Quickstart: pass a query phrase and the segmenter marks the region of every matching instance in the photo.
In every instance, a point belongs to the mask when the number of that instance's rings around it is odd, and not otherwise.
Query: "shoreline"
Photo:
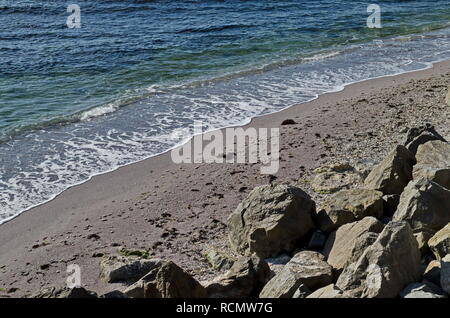
[[[66,264],[79,263],[85,276],[83,285],[100,292],[112,287],[98,281],[98,258],[91,257],[95,251],[113,255],[119,247],[150,249],[155,256],[170,257],[198,276],[208,276],[212,271],[202,267],[206,261],[201,259],[201,250],[212,241],[223,242],[224,224],[228,215],[254,186],[270,182],[268,176],[260,175],[258,165],[231,164],[189,164],[175,165],[170,159],[169,151],[92,177],[81,184],[72,186],[52,199],[20,214],[0,225],[0,270],[3,275],[0,279],[0,288],[20,288],[13,296],[26,295],[52,282],[57,285],[64,284]],[[410,83],[449,74],[450,64],[449,60],[435,63],[425,69],[380,77],[346,85],[339,91],[322,94],[311,101],[286,107],[282,110],[253,118],[246,125],[236,125],[230,127],[280,128],[281,154],[280,171],[276,174],[277,182],[293,182],[310,177],[313,169],[328,162],[332,157],[316,136],[334,135],[337,148],[341,150],[355,131],[362,133],[371,128],[369,115],[382,118],[374,107],[380,104],[389,116],[390,106],[385,105],[390,101],[359,106],[362,114],[351,113],[352,108],[361,100]],[[297,125],[279,126],[284,119],[295,119]],[[380,146],[375,153],[380,157],[388,150]],[[363,135],[363,140],[372,146],[373,137]],[[349,124],[348,115],[355,115],[356,119]],[[353,146],[363,148],[367,145],[358,142]],[[389,135],[394,143],[400,141]],[[448,132],[436,128],[446,136]],[[340,125],[344,121],[347,127]]]
[[[438,64],[450,62],[450,59],[439,60],[427,63],[427,66],[417,69],[418,70],[405,71],[388,75],[379,76],[370,78],[341,85],[334,89],[317,96],[307,101],[300,103],[295,103],[276,111],[248,118],[237,124],[209,130],[202,133],[201,135],[205,135],[217,131],[221,131],[227,128],[251,126],[252,122],[256,119],[263,117],[270,116],[284,111],[292,107],[298,107],[302,105],[310,103],[325,95],[341,92],[350,86],[374,80],[405,75],[412,73],[420,72],[432,69]],[[40,203],[31,206],[11,217],[0,220],[0,226],[1,226],[18,217],[22,214],[46,204],[50,202],[74,187],[80,186],[96,177],[113,172],[130,165],[134,165],[146,160],[149,160],[153,158],[167,154],[176,149],[180,148],[187,143],[191,142],[197,134],[194,134],[185,140],[164,151],[120,166],[114,167],[108,170],[91,175],[88,179],[79,182],[69,186],[62,191],[51,196],[51,198],[47,199]]]

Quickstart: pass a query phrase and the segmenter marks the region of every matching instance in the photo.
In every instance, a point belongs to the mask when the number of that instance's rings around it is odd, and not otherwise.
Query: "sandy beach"
[[[425,123],[432,123],[438,132],[449,140],[450,134],[450,109],[444,100],[450,81],[450,61],[436,63],[433,68],[399,75],[374,79],[350,85],[340,92],[324,94],[314,101],[293,106],[278,113],[256,118],[244,128],[280,128],[280,169],[275,176],[261,175],[260,164],[173,164],[169,152],[98,176],[85,183],[67,190],[50,202],[32,209],[0,226],[0,297],[13,297],[29,296],[44,287],[64,286],[67,276],[66,269],[69,264],[80,265],[83,287],[101,293],[116,289],[124,289],[123,285],[103,283],[99,278],[99,264],[102,255],[114,255],[121,248],[145,250],[152,256],[170,259],[191,273],[200,281],[208,279],[218,273],[209,267],[201,252],[211,244],[227,249],[226,224],[227,217],[254,187],[272,182],[296,184],[319,202],[326,195],[313,192],[309,184],[315,168],[334,162],[378,161],[396,144],[402,142],[408,128]],[[280,125],[287,118],[295,121],[294,125]]]

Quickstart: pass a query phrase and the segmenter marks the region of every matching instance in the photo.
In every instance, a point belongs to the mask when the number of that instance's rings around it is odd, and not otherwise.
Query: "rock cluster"
[[[305,192],[293,185],[273,184],[257,187],[245,198],[228,218],[229,246],[239,257],[231,257],[217,249],[208,249],[204,256],[214,268],[224,271],[221,275],[207,282],[200,282],[171,261],[158,259],[144,259],[137,257],[111,257],[101,260],[101,278],[107,283],[120,282],[124,284],[124,289],[100,297],[175,298],[189,297],[242,298],[250,297],[275,298],[446,298],[450,292],[450,146],[430,125],[409,130],[404,145],[399,145],[368,173],[360,174],[349,165],[335,166],[318,172],[325,183],[326,192],[331,193],[319,207]],[[99,297],[84,289],[70,290],[46,290],[35,297]],[[357,186],[347,186],[347,181],[365,176]]]

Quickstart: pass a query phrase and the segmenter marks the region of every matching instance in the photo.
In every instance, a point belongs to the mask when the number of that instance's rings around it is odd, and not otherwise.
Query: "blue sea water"
[[[430,63],[450,58],[450,4],[448,0],[394,1],[376,1],[381,8],[382,29],[369,29],[366,24],[368,3],[364,1],[324,0],[307,1],[281,0],[182,0],[178,1],[160,0],[75,0],[71,1],[49,0],[0,0],[0,223],[34,206],[49,200],[69,187],[87,180],[94,175],[164,152],[187,139],[186,128],[191,126],[194,120],[202,120],[209,129],[244,123],[253,117],[281,110],[293,104],[309,101],[324,93],[341,89],[347,84],[375,77],[395,74],[429,67]],[[81,28],[69,29],[66,24],[67,6],[74,2],[81,8]]]

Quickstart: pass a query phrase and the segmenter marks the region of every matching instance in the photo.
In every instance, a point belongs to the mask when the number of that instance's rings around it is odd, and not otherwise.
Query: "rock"
[[[271,276],[271,272],[267,263],[255,255],[251,257],[242,257],[237,260],[228,272],[218,277],[211,282],[205,284],[208,297],[213,298],[237,298],[256,297],[267,282]]]
[[[70,288],[66,287],[62,288],[49,287],[51,288],[43,288],[36,294],[30,297],[33,298],[99,298],[95,292],[89,291],[82,287],[78,287]]]
[[[395,195],[387,195],[383,196],[384,210],[384,215],[388,217],[392,217],[397,209],[400,199],[400,195],[393,194]]]
[[[308,244],[308,249],[313,250],[321,250],[324,246],[327,239],[327,236],[321,232],[319,231],[315,231],[311,237],[311,238]]]
[[[294,256],[277,275],[272,278],[264,287],[260,294],[260,298],[292,298],[302,283],[310,290],[314,290],[327,285],[333,282],[333,278],[332,267],[324,261],[324,256],[319,253],[310,251],[303,251],[294,255]]]
[[[423,279],[433,283],[433,284],[440,285],[440,281],[441,273],[440,275],[441,269],[441,265],[440,261],[434,260],[428,264],[428,265],[425,270],[423,276],[422,274]]]
[[[403,190],[410,180],[412,180],[412,169],[414,164],[416,163],[414,155],[407,149],[403,146],[399,145],[384,158],[371,172],[367,177],[364,182],[367,188],[381,191],[384,195],[395,194],[401,194]]]
[[[372,217],[367,217],[359,221],[343,225],[336,231],[330,234],[325,246],[323,253],[327,257],[327,261],[333,268],[339,272],[343,270],[348,265],[358,260],[367,247],[371,246],[375,242],[378,237],[378,234],[382,232],[384,225],[376,219]]]
[[[428,245],[433,253],[436,257],[437,261],[444,257],[446,256],[444,255],[450,254],[450,223],[448,223],[444,228],[439,231],[428,241]]]
[[[100,262],[101,271],[100,276],[104,281],[108,283],[121,282],[134,282],[136,281],[145,275],[151,270],[160,265],[161,261],[160,259],[145,259],[131,258],[119,256],[111,256],[104,259]]]
[[[342,190],[325,199],[322,209],[317,214],[316,221],[320,230],[327,232],[332,231],[340,227],[341,225],[359,220],[367,216],[381,217],[383,214],[383,195],[380,191],[364,189],[354,189],[350,190]]]
[[[349,189],[363,181],[357,171],[348,163],[344,163],[342,164],[338,164],[331,166],[322,167],[314,171],[316,174],[311,184],[312,189],[316,192],[322,194],[327,194],[334,193],[340,190],[345,189]]]
[[[265,259],[265,260],[269,267],[272,273],[272,277],[273,276],[281,271],[286,264],[290,261],[291,257],[286,254],[283,254],[275,258],[269,258]]]
[[[374,244],[368,247],[358,261],[347,266],[337,280],[336,286],[351,297],[374,298],[390,298],[397,297],[399,293],[406,285],[419,280],[421,272],[421,264],[420,253],[418,246],[408,222],[390,222],[379,235]]]
[[[450,295],[450,253],[443,258],[441,260],[441,275],[440,285],[443,290],[448,294]]]
[[[114,290],[114,291],[109,292],[102,295],[98,298],[128,298],[127,295],[122,292],[118,290]]]
[[[440,134],[436,132],[435,128],[431,124],[427,124],[422,126],[411,128],[408,132],[404,144],[409,151],[415,155],[419,146],[426,143],[426,142],[434,140],[438,140],[445,141],[445,140]]]
[[[291,125],[298,124],[292,119],[286,119],[282,121],[281,125]]]
[[[214,247],[210,247],[205,250],[204,255],[208,262],[212,267],[212,268],[220,270],[229,270],[232,266],[236,260],[225,253],[219,250],[218,248]]]
[[[317,290],[311,294],[306,297],[307,298],[342,298],[343,294],[343,292],[337,288],[334,284],[330,284]]]
[[[315,211],[315,204],[306,193],[298,188],[292,186],[271,184],[257,187],[241,202],[237,208],[230,216],[228,220],[229,240],[232,248],[243,255],[250,255],[254,253],[263,258],[274,256],[284,251],[288,252],[292,250],[296,242],[305,238],[307,234],[311,231],[313,227],[312,216]]]
[[[450,106],[450,87],[449,85],[448,91],[446,96],[445,101],[448,106]]]
[[[306,298],[309,294],[310,296],[311,292],[309,288],[303,284],[300,284],[300,285],[296,291],[295,292],[292,298]]]
[[[408,285],[405,289],[400,292],[400,296],[403,298],[447,298],[441,293],[437,293],[435,289],[424,283],[413,283]]]
[[[445,226],[450,222],[450,191],[435,182],[423,179],[413,180],[405,189],[401,196],[398,208],[393,218],[394,221],[407,221],[410,225],[417,239],[422,251],[426,251],[427,242],[434,234]]]
[[[413,170],[413,178],[415,179],[426,178],[439,184],[448,189],[450,189],[450,144],[442,141],[431,141],[419,146],[416,156],[417,162]]]
[[[190,275],[171,261],[160,261],[159,265],[150,270],[145,276],[125,290],[124,294],[132,298],[206,298],[206,289]]]

